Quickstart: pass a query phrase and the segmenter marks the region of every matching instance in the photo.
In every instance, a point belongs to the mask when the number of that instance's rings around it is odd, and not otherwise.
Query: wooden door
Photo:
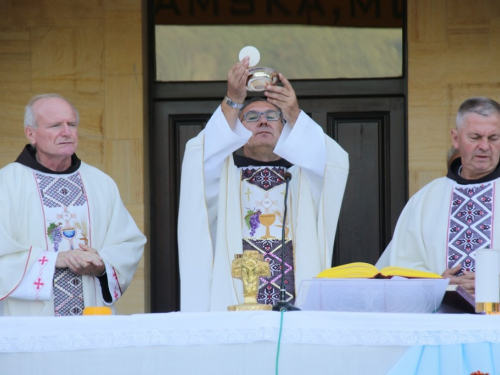
[[[399,215],[407,199],[407,174],[405,105],[400,80],[382,80],[318,82],[292,82],[297,93],[301,109],[307,113],[333,138],[349,153],[350,171],[337,231],[332,266],[357,261],[374,263],[388,243]],[[225,83],[192,84],[158,84],[155,94],[153,114],[154,122],[150,133],[151,163],[151,299],[153,312],[174,311],[179,309],[179,282],[177,244],[177,220],[181,166],[186,142],[201,131],[212,113],[220,103],[225,93]]]

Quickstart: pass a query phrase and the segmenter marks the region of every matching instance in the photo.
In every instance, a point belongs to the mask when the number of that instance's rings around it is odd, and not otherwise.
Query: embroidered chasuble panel
[[[79,242],[91,246],[90,233],[89,210],[85,190],[79,172],[69,175],[52,175],[39,172],[34,172],[42,204],[45,220],[45,231],[48,251],[60,252],[79,249]],[[57,268],[54,275],[54,307],[56,316],[82,315],[84,306],[82,276],[73,273],[67,268],[62,269]]]
[[[271,277],[260,277],[259,288],[257,297],[257,301],[262,304],[273,305],[281,299],[281,279],[282,274],[281,267],[284,267],[285,287],[285,297],[287,301],[293,304],[295,301],[295,291],[294,262],[292,241],[288,238],[285,244],[285,260],[282,259],[282,243],[280,239],[261,239],[243,238],[243,251],[252,250],[256,250],[263,254],[264,260],[268,261],[270,265]]]
[[[84,304],[82,279],[81,275],[76,275],[68,269],[56,268],[54,275],[54,306],[55,316],[74,316],[83,314]]]
[[[491,182],[474,185],[456,185],[453,190],[452,195],[448,231],[448,243],[447,268],[453,268],[459,264],[463,265],[459,274],[462,275],[464,271],[475,272],[475,251],[479,249],[490,248],[491,244],[493,212],[493,205],[495,184]]]
[[[295,274],[293,243],[291,239],[293,235],[290,224],[292,215],[289,194],[286,222],[283,224],[284,210],[284,199],[286,184],[284,177],[287,167],[269,166],[260,167],[250,166],[241,168],[241,201],[243,250],[258,250],[270,264],[271,277],[260,277],[258,297],[258,302],[264,304],[273,304],[280,300],[281,276],[281,267],[285,269],[285,285],[287,301],[294,302],[295,298]],[[283,225],[285,225],[285,254],[283,260],[281,254]]]

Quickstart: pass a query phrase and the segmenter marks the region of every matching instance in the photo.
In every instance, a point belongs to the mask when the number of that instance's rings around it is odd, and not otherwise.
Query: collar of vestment
[[[79,168],[81,164],[81,160],[77,157],[76,153],[71,156],[71,164],[69,168],[63,171],[54,171],[47,168],[39,163],[36,158],[36,149],[31,144],[27,144],[23,150],[17,158],[15,162],[16,162],[33,169],[44,173],[53,174],[68,174],[76,172]]]
[[[500,178],[500,162],[494,171],[489,174],[478,179],[465,179],[459,175],[459,171],[462,165],[461,158],[456,158],[452,163],[447,173],[447,177],[461,185],[469,185],[489,182],[494,180]]]
[[[284,167],[289,168],[294,165],[283,158],[278,159],[278,160],[266,162],[260,161],[238,154],[234,151],[233,156],[234,163],[238,168],[242,167],[255,166],[259,167],[262,166],[267,166]]]

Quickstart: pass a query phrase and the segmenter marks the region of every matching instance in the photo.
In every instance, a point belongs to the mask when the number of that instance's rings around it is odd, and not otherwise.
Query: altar
[[[0,374],[46,374],[63,371],[73,374],[196,374],[340,374],[344,375],[367,374],[403,375],[408,374],[469,374],[479,371],[492,375],[500,374],[500,316],[457,314],[356,313],[299,311],[282,313],[276,312],[167,313],[124,316],[36,317],[0,317]]]

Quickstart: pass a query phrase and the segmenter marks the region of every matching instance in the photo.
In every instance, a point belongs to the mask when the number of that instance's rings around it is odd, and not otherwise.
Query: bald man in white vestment
[[[110,177],[97,169],[81,161],[77,156],[79,116],[75,107],[60,95],[54,94],[37,95],[27,104],[25,115],[25,134],[30,142],[15,161],[0,170],[0,298],[3,302],[3,314],[19,316],[58,316],[81,315],[86,306],[108,306],[113,308],[130,283],[142,254],[146,240],[127,211],[121,199],[116,185]]]

